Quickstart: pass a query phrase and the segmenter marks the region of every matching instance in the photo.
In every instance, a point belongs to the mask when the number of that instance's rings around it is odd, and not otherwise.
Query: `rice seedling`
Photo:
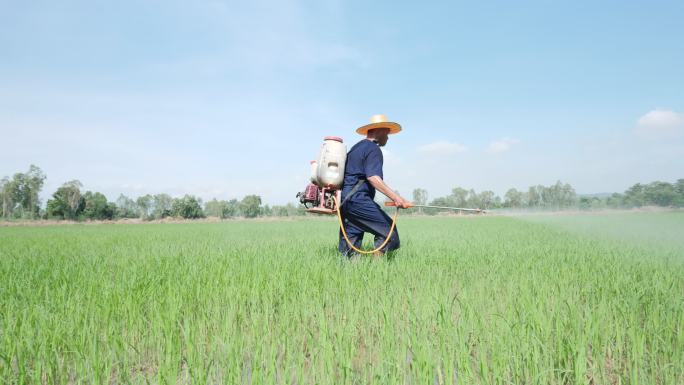
[[[320,384],[399,383],[422,384],[671,384],[684,383],[684,249],[674,242],[668,249],[575,231],[553,224],[504,217],[448,218],[404,218],[399,224],[403,247],[387,261],[342,261],[336,251],[336,224],[332,221],[236,221],[208,223],[26,227],[0,228],[0,384],[103,384],[108,383],[159,384]],[[684,233],[684,215],[649,214],[649,223]],[[617,226],[634,218],[603,219]]]

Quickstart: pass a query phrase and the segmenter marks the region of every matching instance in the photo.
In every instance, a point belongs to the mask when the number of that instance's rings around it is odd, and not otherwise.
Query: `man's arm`
[[[410,202],[404,199],[392,190],[383,180],[383,179],[376,175],[375,175],[368,178],[368,180],[375,189],[378,190],[389,198],[396,203],[397,207],[402,208],[410,208]]]

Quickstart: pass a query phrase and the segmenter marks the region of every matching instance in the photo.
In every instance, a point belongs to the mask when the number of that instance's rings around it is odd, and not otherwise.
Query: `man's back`
[[[375,190],[367,180],[370,176],[378,176],[382,179],[383,156],[379,146],[371,140],[363,139],[352,147],[348,153],[346,163],[342,194],[343,200],[349,194],[356,184],[361,180],[367,181],[359,186],[354,195],[359,194],[367,194],[372,200],[375,195]]]

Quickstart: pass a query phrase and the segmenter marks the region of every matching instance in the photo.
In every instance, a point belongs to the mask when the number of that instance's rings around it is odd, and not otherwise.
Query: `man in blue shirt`
[[[385,240],[390,230],[392,220],[374,200],[376,189],[395,202],[398,208],[410,208],[410,203],[393,191],[383,180],[383,155],[379,147],[385,146],[388,140],[388,135],[397,133],[402,130],[399,124],[388,121],[384,115],[376,115],[371,118],[371,124],[360,127],[356,132],[367,137],[351,148],[347,155],[342,193],[342,200],[341,211],[345,230],[350,241],[356,248],[360,248],[364,233],[369,232],[375,236],[375,248],[379,247]],[[375,256],[382,256],[385,252],[394,250],[400,247],[398,231],[395,226],[395,231],[383,249],[377,252]],[[339,243],[339,251],[346,256],[351,256],[353,251],[346,241],[340,228]]]

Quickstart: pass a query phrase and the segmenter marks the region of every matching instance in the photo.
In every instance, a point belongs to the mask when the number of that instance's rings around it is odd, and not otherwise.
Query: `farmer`
[[[401,131],[401,125],[390,121],[383,115],[374,115],[371,119],[371,123],[358,128],[356,132],[367,137],[351,148],[347,155],[342,192],[341,212],[345,229],[350,242],[360,249],[365,231],[371,233],[375,236],[375,248],[379,247],[385,241],[390,229],[392,220],[374,200],[376,189],[395,202],[398,208],[410,208],[410,202],[405,200],[391,189],[383,180],[383,155],[379,147],[385,146],[388,140],[388,135],[397,133]],[[390,239],[383,249],[375,253],[374,257],[380,257],[386,252],[400,248],[400,241],[396,227]],[[344,256],[351,257],[354,253],[346,241],[340,228],[339,241],[339,250]]]

